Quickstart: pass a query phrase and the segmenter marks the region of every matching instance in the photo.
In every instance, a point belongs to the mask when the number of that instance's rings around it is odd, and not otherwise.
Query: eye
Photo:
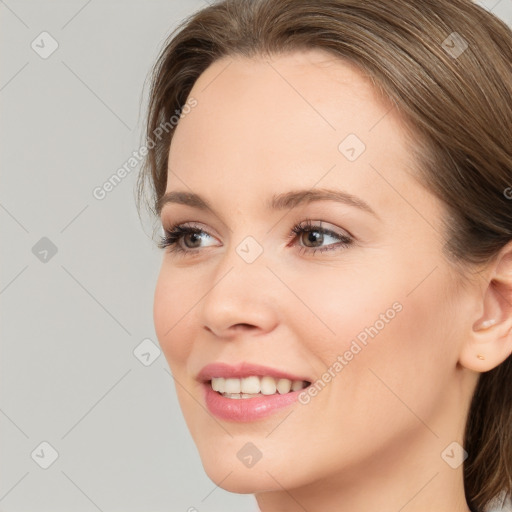
[[[175,224],[168,229],[164,229],[164,234],[157,246],[162,249],[169,247],[171,252],[176,253],[186,253],[197,252],[198,244],[201,240],[211,236],[201,228],[184,224],[178,225]]]
[[[343,249],[347,248],[355,242],[352,237],[345,233],[339,233],[321,226],[321,221],[314,225],[312,220],[308,219],[307,220],[294,226],[292,229],[288,239],[298,238],[300,247],[300,252],[306,252],[314,254],[317,251],[323,252],[328,250]],[[201,241],[210,238],[215,238],[202,229],[196,226],[190,226],[186,224],[176,224],[164,230],[165,234],[158,243],[158,247],[162,249],[169,247],[171,253],[192,254],[198,254]],[[322,246],[328,239],[332,239],[336,242]]]
[[[333,230],[327,229],[321,226],[321,221],[316,224],[312,223],[315,222],[307,218],[307,220],[294,226],[292,233],[298,238],[300,242],[305,244],[300,246],[300,252],[310,252],[314,254],[317,251],[323,252],[329,250],[333,250],[341,248],[347,248],[355,242],[352,237],[347,234],[336,233]],[[314,244],[321,244],[330,238],[338,241],[338,243],[332,243],[322,247]],[[307,233],[306,237],[302,236]]]

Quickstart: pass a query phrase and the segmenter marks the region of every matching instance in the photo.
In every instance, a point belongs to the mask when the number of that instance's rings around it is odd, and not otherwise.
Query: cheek
[[[386,271],[340,273],[325,286],[313,290],[304,284],[296,289],[318,318],[311,317],[309,327],[304,323],[301,337],[313,358],[319,379],[327,383],[331,400],[349,405],[353,412],[359,411],[363,416],[368,408],[382,412],[383,417],[388,415],[385,411],[403,410],[407,415],[407,409],[401,401],[418,406],[427,416],[431,413],[436,401],[443,392],[443,387],[457,361],[456,340],[447,339],[450,322],[450,312],[440,294],[444,284],[436,274],[412,292],[421,277],[409,276],[397,267]],[[320,382],[318,395],[321,401],[328,398]],[[323,283],[321,278],[316,283]]]
[[[187,339],[187,331],[190,332],[190,321],[191,315],[187,314],[194,304],[193,300],[193,292],[187,284],[178,279],[165,269],[165,261],[158,277],[154,295],[153,310],[153,316],[155,331],[161,347],[173,373],[179,370],[179,365],[185,362],[190,352],[191,346]]]
[[[298,335],[300,340],[308,346],[310,351],[319,356],[326,365],[333,362],[337,357],[352,349],[352,353],[347,355],[350,359],[357,352],[361,354],[371,341],[385,336],[391,324],[396,323],[403,314],[401,283],[393,280],[385,281],[382,277],[382,269],[378,269],[373,273],[367,269],[355,269],[351,266],[350,271],[342,268],[333,272],[329,267],[315,272],[315,279],[295,280],[294,290],[308,307],[298,303],[294,311],[290,310],[290,325],[297,325],[300,320],[301,329]],[[360,346],[360,353],[354,341]]]

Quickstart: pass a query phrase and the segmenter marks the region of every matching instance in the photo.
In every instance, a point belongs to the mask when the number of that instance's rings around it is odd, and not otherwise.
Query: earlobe
[[[496,367],[509,357],[512,352],[512,314],[500,321],[496,318],[489,318],[483,317],[474,324],[467,340],[464,344],[461,351],[459,359],[460,364],[466,368],[478,372],[485,372],[491,370]]]
[[[477,372],[486,372],[496,367],[509,357],[512,352],[512,243],[506,245],[490,267],[479,275],[485,284],[483,298],[478,299],[482,302],[477,309],[484,312],[472,323],[466,340],[462,347],[458,362],[464,367]]]
[[[474,326],[468,340],[464,344],[461,351],[459,359],[460,364],[466,368],[478,372],[486,372],[500,365],[512,352],[512,316],[508,320],[498,324],[496,319],[485,319]]]
[[[473,328],[476,330],[486,329],[490,327],[495,324],[497,322],[496,318],[492,318],[488,319],[481,319],[474,324]]]

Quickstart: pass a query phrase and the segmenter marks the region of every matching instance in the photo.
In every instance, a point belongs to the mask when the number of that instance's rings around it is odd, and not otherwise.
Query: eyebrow
[[[297,190],[275,195],[265,204],[268,209],[275,210],[291,209],[304,204],[308,204],[312,202],[326,200],[342,203],[354,207],[371,214],[377,218],[380,218],[377,214],[365,201],[358,197],[341,190],[325,189],[311,189],[309,190]],[[212,210],[211,206],[206,199],[195,193],[183,191],[173,191],[165,194],[157,201],[157,211],[159,215],[165,205],[171,203],[183,204],[203,210]]]

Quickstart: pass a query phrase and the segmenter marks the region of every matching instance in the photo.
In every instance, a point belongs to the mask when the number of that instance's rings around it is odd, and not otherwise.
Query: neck
[[[255,497],[261,512],[300,512],[318,510],[325,512],[433,512],[471,512],[465,499],[462,464],[454,469],[441,457],[441,453],[454,440],[452,436],[438,436],[425,429],[413,435],[417,439],[400,439],[388,446],[385,453],[373,454],[371,458],[345,468],[338,473],[294,488],[256,493]],[[273,475],[278,481],[280,475]]]

